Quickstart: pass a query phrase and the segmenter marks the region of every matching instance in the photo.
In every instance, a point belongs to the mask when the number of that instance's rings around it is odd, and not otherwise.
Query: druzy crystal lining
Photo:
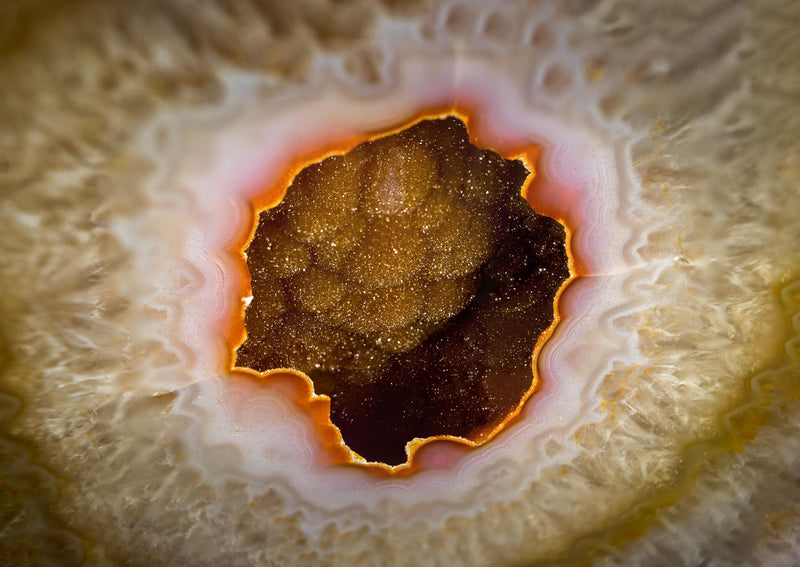
[[[407,460],[407,444],[416,449],[429,438],[487,442],[530,395],[536,383],[532,353],[552,331],[556,299],[570,273],[565,228],[556,221],[536,214],[524,199],[532,174],[522,159],[510,160],[471,145],[466,125],[456,117],[447,115],[419,121],[405,128],[308,165],[293,180],[279,206],[257,212],[254,233],[245,250],[252,295],[244,317],[246,337],[236,352],[236,368],[261,373],[289,367],[311,380],[315,394],[330,397],[332,423],[341,431],[345,444],[362,459],[398,466]]]

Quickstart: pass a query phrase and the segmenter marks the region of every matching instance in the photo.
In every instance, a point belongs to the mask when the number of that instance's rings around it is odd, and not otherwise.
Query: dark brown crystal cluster
[[[341,431],[346,445],[366,459],[396,465],[406,461],[405,444],[412,439],[444,435],[468,437],[501,420],[516,408],[532,383],[532,351],[538,338],[554,320],[554,296],[569,274],[564,228],[558,221],[536,214],[519,193],[529,173],[521,161],[509,160],[471,145],[465,125],[455,116],[421,121],[401,132],[361,144],[346,154],[329,157],[300,171],[279,206],[261,212],[255,234],[246,252],[253,298],[245,313],[246,340],[237,351],[236,366],[262,371],[279,368],[297,369],[311,378],[316,393],[331,397],[331,420]]]

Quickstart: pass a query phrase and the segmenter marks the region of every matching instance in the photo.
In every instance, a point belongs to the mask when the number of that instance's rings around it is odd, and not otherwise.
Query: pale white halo
[[[627,247],[653,227],[627,217],[620,185],[637,183],[628,163],[627,142],[606,135],[586,116],[565,121],[540,108],[515,84],[513,58],[506,69],[490,59],[477,56],[453,58],[450,53],[404,55],[389,84],[365,100],[322,70],[317,79],[270,102],[258,101],[259,91],[237,77],[229,77],[230,102],[216,117],[170,116],[166,119],[175,137],[170,146],[181,149],[170,163],[167,187],[180,187],[192,197],[194,221],[184,244],[175,242],[169,248],[180,251],[179,273],[191,269],[196,286],[187,288],[184,277],[163,286],[165,303],[180,305],[181,321],[161,336],[167,346],[178,338],[196,357],[179,372],[145,375],[142,393],[179,389],[181,409],[194,423],[183,434],[193,460],[203,470],[204,453],[220,445],[240,448],[235,471],[226,465],[224,478],[236,473],[254,485],[288,484],[290,493],[301,493],[304,501],[331,513],[357,505],[369,516],[376,513],[383,500],[400,498],[409,510],[434,498],[460,506],[515,498],[519,489],[499,481],[486,488],[485,478],[499,462],[524,463],[528,484],[546,467],[569,461],[578,449],[574,445],[550,459],[543,450],[550,439],[570,439],[579,427],[602,419],[599,381],[615,367],[638,365],[642,356],[635,341],[605,323],[609,313],[639,313],[654,306],[653,298],[629,293],[637,280],[646,285],[651,274]],[[424,110],[455,104],[475,108],[475,126],[499,144],[534,144],[543,148],[537,174],[543,199],[575,219],[573,249],[589,271],[565,292],[562,303],[567,316],[540,357],[543,386],[525,408],[525,419],[492,444],[459,463],[458,471],[428,471],[405,480],[371,481],[361,472],[319,468],[315,463],[316,446],[309,418],[289,415],[298,410],[274,391],[254,392],[252,384],[230,380],[223,368],[228,360],[222,330],[239,301],[238,267],[228,250],[250,223],[247,201],[279,177],[293,157],[354,132],[368,132],[392,127]],[[248,392],[264,404],[234,402]],[[214,483],[213,469],[206,480]],[[669,258],[655,260],[670,265]]]

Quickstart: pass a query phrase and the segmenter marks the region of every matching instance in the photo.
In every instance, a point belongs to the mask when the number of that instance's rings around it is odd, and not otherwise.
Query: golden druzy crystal
[[[280,204],[259,214],[258,226],[246,252],[253,298],[245,314],[246,341],[238,348],[236,365],[261,372],[279,368],[296,369],[311,378],[316,393],[331,397],[331,418],[352,450],[368,460],[394,465],[405,462],[407,441],[445,435],[474,439],[500,422],[519,405],[533,384],[532,353],[537,340],[553,321],[555,296],[569,274],[565,229],[558,221],[535,213],[520,192],[529,172],[522,161],[509,160],[471,144],[465,125],[456,117],[423,120],[396,134],[365,142],[343,155],[333,155],[300,171]]]

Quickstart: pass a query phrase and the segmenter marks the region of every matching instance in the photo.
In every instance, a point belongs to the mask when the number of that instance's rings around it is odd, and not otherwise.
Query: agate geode
[[[800,6],[797,2],[580,0],[274,2],[262,0],[4,1],[0,10],[0,563],[52,565],[575,565],[796,565],[800,547],[800,255],[800,111]],[[560,322],[537,357],[538,387],[508,426],[481,446],[433,439],[392,471],[342,461],[342,439],[328,426],[331,404],[295,372],[269,371],[263,376],[233,368],[250,288],[243,252],[256,212],[274,210],[301,167],[416,118],[452,113],[467,117],[472,144],[512,158],[518,148],[540,148],[527,198],[534,211],[568,226],[575,276],[558,299]],[[275,264],[284,300],[312,310],[339,294],[316,278],[291,290],[321,288],[295,299],[283,286],[288,262]],[[399,193],[389,191],[369,209],[386,215],[407,205]],[[377,273],[339,270],[336,277],[375,278]]]

